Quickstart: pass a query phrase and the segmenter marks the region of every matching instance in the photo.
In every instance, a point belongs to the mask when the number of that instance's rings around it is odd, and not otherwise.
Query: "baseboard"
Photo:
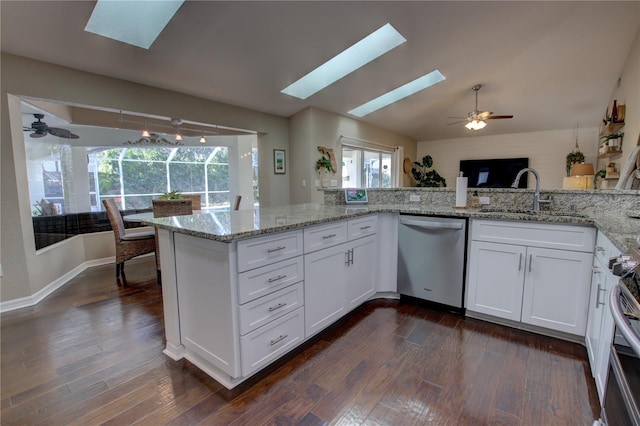
[[[4,302],[0,302],[0,313],[3,313],[18,309],[34,306],[40,302],[55,291],[63,286],[72,279],[84,271],[88,268],[113,263],[115,262],[115,257],[111,256],[106,258],[90,260],[84,262],[55,280],[37,292],[30,296],[11,300]]]

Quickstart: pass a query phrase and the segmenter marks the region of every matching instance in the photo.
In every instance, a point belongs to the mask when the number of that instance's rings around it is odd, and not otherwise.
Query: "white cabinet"
[[[351,310],[355,308],[370,298],[375,292],[375,274],[377,263],[375,260],[377,251],[377,238],[374,236],[369,236],[357,240],[349,244],[351,253],[350,262],[346,269],[345,297],[346,309]]]
[[[345,309],[344,299],[346,278],[345,271],[349,253],[343,245],[339,245],[305,255],[305,306],[305,323],[306,337],[311,336],[337,320],[344,315]]]
[[[563,225],[475,220],[471,222],[471,241],[469,252],[467,300],[466,310],[580,336],[585,334],[590,286],[592,253],[596,230],[589,228]]]
[[[306,253],[304,257],[305,273],[305,329],[307,338],[315,334],[340,318],[349,311],[370,298],[375,292],[378,248],[376,235],[371,233],[376,231],[375,215],[344,221],[345,229],[351,230],[344,235],[352,235],[353,239],[345,243],[336,245]],[[319,246],[317,235],[327,235],[338,234],[338,224],[332,224],[332,228],[315,227],[309,230],[315,243],[307,245],[307,229],[305,229],[305,248],[312,250]]]
[[[594,378],[601,404],[603,400],[608,370],[609,353],[614,331],[614,323],[609,304],[609,292],[618,279],[608,269],[608,259],[619,255],[620,253],[610,241],[599,231],[596,243],[596,253],[593,264],[591,294],[589,306],[589,313],[585,341],[592,373]]]
[[[524,290],[522,302],[522,315],[521,322],[581,336],[585,335],[590,289],[592,253],[528,247],[527,252]]]
[[[524,283],[524,259],[526,255],[526,248],[521,246],[486,242],[482,241],[472,241],[470,249],[470,256],[468,273],[469,281],[467,296],[467,309],[481,313],[520,322],[523,289]]]

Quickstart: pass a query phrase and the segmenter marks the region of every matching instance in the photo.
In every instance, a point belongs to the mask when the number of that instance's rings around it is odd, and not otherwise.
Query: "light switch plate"
[[[420,195],[414,194],[410,194],[409,199],[409,201],[414,202],[419,202],[420,200]]]
[[[489,205],[490,203],[490,197],[486,196],[482,197],[479,197],[479,203],[482,205]]]
[[[337,185],[337,180],[331,180],[330,184],[331,186],[332,187],[336,187]]]

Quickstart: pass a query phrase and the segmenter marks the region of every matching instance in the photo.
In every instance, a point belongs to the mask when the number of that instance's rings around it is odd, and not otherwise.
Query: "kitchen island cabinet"
[[[369,215],[355,219],[341,220],[322,225],[223,242],[163,229],[159,232],[163,265],[169,265],[163,287],[167,344],[164,353],[175,359],[186,358],[228,388],[232,388],[367,300],[375,293],[378,249],[376,236],[377,215]]]

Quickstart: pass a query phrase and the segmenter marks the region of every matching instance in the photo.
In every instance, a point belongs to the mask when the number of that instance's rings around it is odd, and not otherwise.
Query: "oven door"
[[[640,426],[640,321],[627,317],[623,311],[621,300],[621,292],[625,291],[619,285],[615,285],[610,292],[610,302],[611,310],[616,326],[616,331],[614,341],[611,347],[609,369],[604,399],[602,416],[607,426]]]

